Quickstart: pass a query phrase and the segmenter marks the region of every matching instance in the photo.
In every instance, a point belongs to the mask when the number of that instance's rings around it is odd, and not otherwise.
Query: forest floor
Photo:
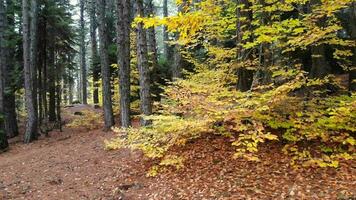
[[[268,147],[262,147],[261,162],[257,163],[231,159],[234,150],[225,139],[217,136],[201,139],[174,150],[179,154],[186,156],[185,168],[178,170],[172,169],[153,178],[146,177],[146,173],[152,162],[143,157],[141,153],[125,149],[114,151],[105,151],[104,146],[104,140],[114,137],[115,133],[105,133],[100,130],[88,131],[64,127],[64,132],[52,131],[49,138],[43,137],[38,141],[28,145],[24,145],[20,142],[12,141],[11,147],[9,151],[0,155],[0,199],[52,200],[87,199],[126,199],[130,200],[143,199],[168,199],[177,200],[181,199],[212,200],[229,199],[233,200],[244,199],[356,199],[356,162],[342,163],[340,169],[310,169],[294,170],[290,167],[288,158],[280,153],[278,144]],[[93,108],[78,105],[72,108],[67,108],[66,113],[72,113],[82,110]],[[67,120],[72,120],[67,115]]]

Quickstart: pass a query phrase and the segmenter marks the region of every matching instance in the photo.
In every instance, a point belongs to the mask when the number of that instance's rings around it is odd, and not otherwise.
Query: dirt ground
[[[356,199],[356,162],[342,163],[340,169],[305,169],[297,171],[292,169],[287,158],[279,153],[278,146],[262,147],[262,162],[256,163],[231,159],[234,149],[222,138],[213,136],[209,138],[201,139],[175,150],[186,157],[185,168],[178,170],[172,169],[153,178],[146,177],[147,171],[152,162],[142,157],[140,153],[124,149],[116,151],[105,151],[104,146],[104,140],[114,137],[114,133],[105,133],[100,130],[90,131],[71,129],[64,127],[64,132],[52,131],[49,138],[43,137],[38,141],[28,145],[24,145],[20,142],[12,141],[11,147],[9,151],[0,155],[0,200],[11,199],[41,200],[100,199],[110,200],[123,199],[133,200],[140,199],[152,199],[173,200],[188,199],[205,200],[272,199]],[[72,113],[88,108],[84,106],[77,106],[73,108],[68,108],[67,112]],[[71,120],[67,115],[67,120]]]

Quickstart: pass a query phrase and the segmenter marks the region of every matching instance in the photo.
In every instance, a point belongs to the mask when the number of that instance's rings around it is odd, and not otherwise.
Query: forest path
[[[0,200],[6,199],[47,200],[116,199],[160,199],[164,200],[197,199],[219,200],[258,199],[339,199],[350,197],[355,197],[356,179],[356,167],[355,162],[343,163],[341,169],[308,169],[297,171],[292,170],[289,166],[289,159],[280,154],[279,146],[262,147],[261,152],[262,161],[257,163],[231,159],[234,149],[225,138],[213,136],[190,143],[179,149],[175,149],[176,154],[186,157],[185,168],[177,171],[173,169],[161,174],[154,178],[147,178],[146,173],[152,162],[142,157],[140,153],[127,150],[109,151],[104,150],[104,140],[114,137],[114,133],[105,133],[100,130],[89,131],[64,127],[63,132],[52,131],[49,138],[42,137],[39,141],[24,146],[21,142],[11,144],[10,151],[0,155]],[[74,112],[78,112],[94,108],[87,106],[77,105],[65,110],[64,120],[71,120]]]
[[[127,150],[107,152],[104,148],[104,140],[112,138],[115,135],[111,132],[105,133],[100,130],[91,131],[87,131],[76,129],[71,129],[64,126],[63,132],[55,131],[51,132],[49,138],[42,137],[37,141],[29,145],[25,145],[20,142],[11,144],[10,150],[4,154],[0,154],[0,200],[5,199],[60,199],[64,200],[69,199],[110,199],[120,185],[130,184],[128,176],[137,177],[145,177],[138,160],[140,158]],[[87,109],[94,109],[88,106],[76,105],[74,107],[66,108],[64,113],[69,113],[80,112]],[[70,120],[72,116],[62,116],[66,120]],[[142,173],[139,174],[136,168]]]

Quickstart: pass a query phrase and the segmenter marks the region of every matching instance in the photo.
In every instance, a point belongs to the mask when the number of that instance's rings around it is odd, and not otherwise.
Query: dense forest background
[[[149,174],[155,175],[166,166],[183,167],[184,157],[168,153],[170,149],[210,135],[224,136],[236,149],[235,158],[244,158],[251,161],[259,161],[259,145],[277,142],[281,144],[281,151],[290,156],[292,165],[299,166],[338,167],[341,161],[355,159],[356,103],[355,99],[356,81],[356,54],[355,50],[356,26],[356,3],[352,0],[179,0],[175,2],[146,0],[82,0],[75,2],[64,0],[0,0],[0,107],[1,117],[0,150],[8,149],[8,139],[23,135],[23,143],[30,143],[56,129],[62,130],[62,109],[75,104],[90,104],[103,111],[103,118],[97,113],[90,113],[87,118],[72,122],[71,126],[83,126],[93,119],[104,122],[103,127],[105,131],[113,130],[119,133],[119,137],[106,142],[106,149],[115,149],[126,147],[142,150],[148,157],[159,160],[158,164],[152,167]],[[24,133],[18,128],[21,119],[26,121]],[[140,127],[131,127],[134,119],[140,119]]]

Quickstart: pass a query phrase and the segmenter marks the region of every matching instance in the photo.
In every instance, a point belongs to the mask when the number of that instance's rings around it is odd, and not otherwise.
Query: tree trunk
[[[182,62],[182,58],[180,50],[181,48],[179,44],[175,44],[173,52],[173,57],[172,70],[171,68],[172,74],[172,80],[174,81],[180,78],[182,78],[182,72],[181,74],[182,69],[181,68]],[[187,1],[185,0],[183,0],[183,2],[178,8],[178,12],[185,12],[184,9],[186,7]],[[179,40],[179,33],[177,33],[176,38],[176,40]]]
[[[100,70],[97,64],[98,55],[97,48],[97,34],[96,36],[97,25],[95,13],[96,11],[96,5],[95,0],[91,0],[90,15],[90,30],[91,46],[91,50],[92,54],[91,57],[91,62],[93,77],[93,88],[94,86],[93,95],[93,101],[95,105],[99,104],[99,82],[98,84],[99,78],[99,74]]]
[[[7,28],[6,26],[7,22],[4,1],[0,0],[0,114],[4,114],[4,95],[5,85],[4,79],[6,76],[5,72],[6,68],[6,50],[7,52],[5,45],[6,41],[5,40],[5,32]],[[0,120],[0,152],[1,152],[7,149],[8,147],[7,135],[6,134],[3,120]]]
[[[56,91],[55,80],[55,51],[54,42],[55,44],[53,33],[53,29],[50,33],[50,37],[52,37],[51,42],[50,41],[48,52],[49,50],[48,64],[49,68],[48,69],[48,85],[49,99],[48,116],[48,120],[51,122],[55,122],[56,120],[56,99],[55,95]]]
[[[164,44],[163,48],[163,52],[165,60],[168,61],[170,57],[170,46],[167,42],[169,41],[169,34],[166,26],[163,26],[163,40]],[[168,17],[168,0],[163,0],[163,15],[164,17]]]
[[[15,61],[14,56],[7,56],[10,55],[15,55],[15,45],[7,45],[6,53],[7,57],[6,62],[7,62],[5,72],[6,76],[4,77],[5,81],[5,92],[4,97],[5,127],[5,131],[7,134],[8,138],[12,138],[17,136],[19,134],[18,129],[16,110],[15,93],[15,81],[13,77],[15,72]],[[8,24],[7,28],[11,35],[7,39],[14,42],[15,38],[14,34],[15,32],[15,25],[14,12],[13,5],[14,7],[14,2],[10,0],[6,0],[7,8],[6,12],[8,17],[7,18]]]
[[[112,106],[111,91],[110,74],[110,70],[108,54],[108,42],[107,40],[108,36],[106,20],[106,0],[96,0],[97,4],[97,16],[99,23],[99,32],[100,50],[101,64],[102,86],[102,93],[104,113],[105,129],[108,130],[114,125],[113,111]]]
[[[147,116],[152,114],[151,96],[150,91],[150,81],[148,64],[147,45],[146,32],[143,26],[143,23],[138,23],[137,26],[137,62],[139,74],[140,95],[141,105],[141,111],[144,116]],[[140,16],[144,16],[143,0],[136,0],[137,11],[137,15]],[[141,120],[141,125],[145,126],[151,123],[143,118]]]
[[[38,110],[37,93],[38,95],[37,86],[37,48],[37,31],[38,11],[38,7],[37,0],[31,0],[30,5],[31,3],[31,11],[30,32],[30,50],[31,50],[30,54],[31,72],[33,88],[33,98],[36,117],[38,120]]]
[[[313,78],[322,78],[329,74],[331,71],[331,67],[326,59],[325,50],[325,46],[324,44],[320,44],[320,45],[311,47],[312,66],[311,68],[310,75]]]
[[[130,15],[131,8],[130,4],[130,0],[117,0],[117,13],[118,17],[117,26],[117,38],[118,56],[119,74],[120,104],[121,126],[127,128],[131,126],[130,113],[130,53],[130,28],[131,20]]]
[[[24,143],[29,143],[37,138],[37,116],[35,106],[34,98],[33,77],[32,75],[33,69],[31,69],[31,45],[29,29],[30,25],[29,10],[29,4],[28,0],[22,0],[22,13],[23,21],[22,25],[23,37],[23,56],[24,68],[25,90],[25,97],[27,112],[27,120],[26,129],[24,137]]]
[[[252,12],[248,9],[250,9],[250,3],[246,0],[239,0],[237,5],[243,5],[243,7],[241,8],[236,9],[237,21],[237,51],[238,49],[237,56],[237,61],[240,66],[239,65],[238,73],[238,77],[237,88],[241,91],[247,91],[251,88],[253,77],[253,71],[245,68],[243,68],[243,63],[250,57],[247,53],[243,47],[243,46],[247,41],[243,39],[244,34],[249,28],[248,24],[252,21]]]
[[[313,78],[322,78],[329,74],[331,71],[331,67],[329,63],[326,58],[326,45],[324,44],[318,44],[320,45],[315,45],[311,46],[311,56],[312,64],[310,73],[310,77]],[[309,11],[311,14],[314,5],[317,5],[321,3],[320,0],[311,0],[309,4]],[[324,26],[325,20],[326,19],[320,19],[315,23],[320,27]]]
[[[157,43],[156,38],[155,27],[150,27],[152,28],[147,29],[147,33],[148,39],[147,37],[148,46],[148,50],[149,60],[151,64],[151,70],[154,71],[157,69],[158,65]],[[146,0],[147,8],[147,16],[151,17],[155,16],[155,14],[153,0]]]
[[[80,57],[81,77],[81,84],[82,94],[82,102],[83,104],[87,104],[87,79],[86,60],[86,54],[85,35],[85,30],[84,11],[84,0],[80,0],[80,26],[81,30],[80,35]]]

